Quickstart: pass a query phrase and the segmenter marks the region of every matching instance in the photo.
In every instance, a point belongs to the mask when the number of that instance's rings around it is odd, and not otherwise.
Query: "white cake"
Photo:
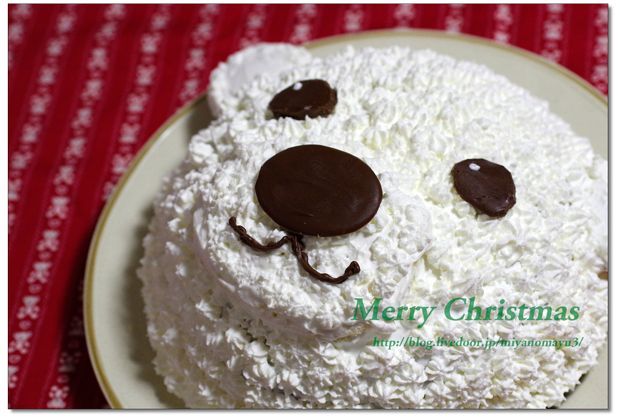
[[[155,204],[141,269],[149,338],[156,353],[155,366],[170,391],[194,408],[539,408],[558,405],[596,362],[597,351],[607,339],[608,283],[597,275],[607,270],[607,207],[607,161],[594,153],[588,140],[575,135],[568,124],[550,112],[547,104],[483,66],[424,51],[399,47],[357,50],[351,47],[324,59],[314,58],[302,48],[280,45],[260,45],[237,54],[212,73],[210,103],[219,118],[192,138],[185,162],[167,178]],[[337,237],[303,237],[311,264],[319,271],[338,277],[352,259],[358,262],[362,271],[338,285],[318,281],[301,268],[288,246],[269,252],[258,252],[243,244],[228,223],[231,216],[262,244],[288,234],[261,209],[253,190],[262,163],[285,149],[302,144],[321,144],[353,154],[370,166],[381,182],[384,198],[373,220],[357,232]],[[503,217],[491,217],[479,212],[456,193],[450,171],[455,164],[468,158],[485,158],[510,170],[516,187],[516,205]],[[275,118],[267,106],[275,94],[301,80],[324,79],[337,91],[338,102],[332,115],[310,119]],[[384,307],[407,307],[401,320],[361,319],[359,303],[367,309],[377,300]],[[242,68],[267,55],[274,65],[266,72],[251,71],[241,80]],[[457,320],[470,301],[483,309],[481,320]],[[530,307],[551,307],[554,319],[527,318]],[[508,318],[509,307],[526,307],[524,320]],[[487,347],[500,339],[511,343]],[[443,311],[452,299],[452,312]]]

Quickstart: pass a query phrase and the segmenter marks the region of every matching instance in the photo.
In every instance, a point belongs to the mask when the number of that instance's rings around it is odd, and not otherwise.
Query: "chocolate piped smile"
[[[308,259],[308,255],[303,251],[305,247],[303,243],[301,235],[292,234],[285,236],[277,242],[270,242],[265,245],[262,245],[249,235],[244,227],[237,225],[235,216],[229,219],[229,224],[238,235],[241,241],[245,244],[256,250],[263,251],[268,251],[276,249],[287,243],[291,243],[292,250],[298,260],[304,269],[312,276],[325,282],[336,284],[342,283],[351,276],[360,272],[359,264],[355,261],[352,261],[344,274],[336,278],[324,273],[320,273],[310,266]]]
[[[332,283],[338,283],[361,271],[357,262],[352,262],[343,276],[336,278],[318,272],[310,266],[300,235],[323,237],[338,236],[352,233],[366,225],[375,215],[381,203],[383,194],[380,182],[370,167],[357,157],[339,150],[319,145],[304,145],[287,149],[275,155],[262,166],[255,187],[256,196],[261,207],[276,223],[293,233],[282,238],[279,242],[262,245],[252,238],[243,227],[236,225],[236,220],[233,216],[228,222],[239,236],[241,241],[254,249],[264,251],[272,250],[290,242],[294,253],[305,270],[317,279]]]

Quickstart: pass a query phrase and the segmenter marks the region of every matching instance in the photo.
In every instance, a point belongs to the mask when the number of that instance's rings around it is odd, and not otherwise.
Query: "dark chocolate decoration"
[[[312,276],[322,281],[334,284],[341,283],[351,276],[360,272],[360,266],[356,261],[352,261],[341,276],[336,278],[317,271],[309,264],[302,239],[302,235],[307,235],[327,237],[349,234],[363,227],[374,217],[381,203],[383,194],[380,182],[370,167],[360,159],[348,153],[329,147],[318,145],[304,145],[287,149],[277,154],[264,163],[259,173],[255,188],[257,199],[264,211],[278,224],[293,233],[285,236],[277,242],[270,242],[265,245],[261,244],[249,235],[244,227],[237,225],[235,217],[229,218],[229,224],[238,235],[243,243],[258,251],[269,251],[278,248],[287,243],[291,243],[292,250],[302,267]]]
[[[311,118],[324,117],[330,115],[333,111],[337,103],[337,93],[326,81],[318,79],[306,80],[297,82],[275,95],[269,104],[269,108],[273,113],[276,118],[287,117],[302,120],[307,116]]]
[[[247,233],[245,228],[236,224],[236,218],[232,216],[229,220],[229,224],[238,235],[240,239],[243,243],[256,250],[263,251],[267,251],[279,248],[286,243],[291,243],[293,252],[304,269],[312,276],[322,281],[334,284],[339,284],[343,282],[351,276],[360,272],[360,268],[358,263],[354,261],[350,263],[344,274],[336,278],[326,274],[320,273],[310,266],[307,253],[303,252],[305,247],[301,236],[296,234],[286,235],[277,242],[270,242],[265,245],[259,243]]]
[[[268,251],[276,249],[280,247],[285,244],[293,241],[293,236],[289,235],[285,236],[277,242],[270,242],[265,245],[260,244],[260,243],[250,236],[245,228],[236,224],[236,218],[232,216],[229,220],[229,224],[238,235],[240,239],[243,243],[256,250],[263,251]]]
[[[334,284],[338,284],[343,282],[351,276],[361,272],[359,265],[356,261],[352,261],[345,271],[344,274],[336,278],[334,278],[327,274],[321,273],[312,268],[308,261],[308,257],[307,253],[303,252],[303,244],[297,240],[295,236],[292,243],[293,252],[304,269],[312,276],[322,281]]]
[[[349,234],[363,227],[374,217],[381,203],[383,194],[380,182],[370,167],[360,159],[348,153],[332,148],[319,145],[303,145],[284,150],[265,162],[259,173],[255,188],[257,199],[262,208],[277,224],[290,231],[305,235],[327,237]]]
[[[486,214],[493,217],[503,217],[516,204],[516,189],[511,174],[505,167],[488,161],[484,159],[467,159],[454,165],[452,172],[455,188],[461,197],[477,209]]]

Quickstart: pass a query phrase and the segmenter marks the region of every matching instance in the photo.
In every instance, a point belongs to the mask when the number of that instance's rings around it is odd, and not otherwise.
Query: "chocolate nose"
[[[267,251],[275,249],[286,243],[291,243],[292,250],[302,267],[312,276],[326,282],[337,284],[360,272],[359,264],[355,261],[351,262],[343,275],[335,278],[317,271],[309,264],[302,239],[302,235],[325,237],[344,235],[357,231],[365,225],[373,218],[380,206],[383,196],[382,188],[378,178],[369,166],[358,158],[348,153],[332,148],[319,145],[304,145],[287,149],[275,155],[262,165],[255,187],[256,196],[261,207],[276,223],[294,233],[283,237],[280,241],[262,245],[249,235],[244,227],[237,225],[235,217],[230,217],[229,224],[239,236],[242,242],[256,250]]]
[[[255,187],[257,199],[264,211],[278,224],[288,230],[299,234],[324,237],[344,235],[358,230],[368,223],[375,215],[381,203],[383,194],[380,182],[370,167],[360,159],[348,153],[332,148],[319,145],[303,145],[282,151],[267,161],[261,168]]]

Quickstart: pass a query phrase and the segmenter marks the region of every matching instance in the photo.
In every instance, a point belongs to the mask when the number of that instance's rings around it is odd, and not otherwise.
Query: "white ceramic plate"
[[[181,408],[184,404],[165,389],[162,378],[155,373],[152,361],[154,354],[147,340],[140,281],[135,273],[142,253],[141,241],[147,230],[147,224],[152,213],[151,202],[160,187],[160,180],[183,160],[190,137],[211,121],[205,97],[201,96],[169,119],[145,145],[115,189],[102,214],[92,241],[87,265],[84,304],[86,332],[89,351],[97,377],[110,405],[115,408]],[[459,58],[484,64],[550,102],[551,109],[571,124],[577,133],[590,139],[597,153],[607,157],[608,142],[607,135],[608,119],[606,99],[587,83],[569,71],[522,50],[497,44],[476,37],[456,36],[430,31],[377,31],[320,40],[307,46],[314,55],[323,56],[336,51],[348,43],[358,46],[376,46],[403,45],[418,49],[427,48]],[[608,350],[606,345],[599,355],[599,364],[570,395],[561,408],[608,408],[607,373]]]

